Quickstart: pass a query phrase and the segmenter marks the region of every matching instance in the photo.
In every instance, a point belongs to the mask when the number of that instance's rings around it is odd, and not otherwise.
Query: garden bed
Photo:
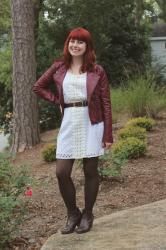
[[[157,123],[153,131],[148,132],[148,151],[145,157],[129,161],[127,165],[123,168],[121,177],[123,181],[120,181],[115,178],[108,181],[101,182],[98,197],[94,209],[95,218],[121,210],[145,204],[166,198],[166,112],[162,112],[156,121]],[[59,192],[55,172],[56,162],[47,164],[41,159],[41,152],[46,143],[54,141],[54,139],[58,131],[57,130],[53,130],[42,134],[42,142],[31,150],[18,154],[14,164],[21,164],[26,162],[32,166],[29,170],[29,174],[37,179],[40,185],[33,188],[33,196],[28,199],[30,199],[29,208],[28,206],[29,212],[24,223],[21,227],[20,237],[13,242],[11,249],[28,250],[39,250],[48,237],[57,232],[57,230],[66,222],[66,210]],[[84,179],[82,170],[78,167],[76,162],[74,166],[72,176],[76,186],[78,206],[83,209],[84,204],[83,187]],[[116,128],[114,134],[116,139]]]

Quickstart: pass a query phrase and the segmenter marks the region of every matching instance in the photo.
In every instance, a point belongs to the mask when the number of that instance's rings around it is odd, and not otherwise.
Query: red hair
[[[64,62],[67,68],[71,67],[72,57],[69,52],[68,47],[68,46],[70,39],[75,39],[83,41],[86,43],[86,50],[83,56],[83,64],[81,68],[81,70],[82,72],[91,71],[93,68],[95,61],[96,57],[95,55],[94,48],[93,44],[92,37],[89,31],[83,28],[78,28],[71,30],[64,44],[63,55]]]

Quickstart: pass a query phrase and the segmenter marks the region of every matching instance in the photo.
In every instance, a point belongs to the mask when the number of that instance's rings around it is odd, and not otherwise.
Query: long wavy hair
[[[75,39],[83,41],[86,43],[86,50],[83,56],[83,63],[80,70],[82,71],[80,72],[92,71],[95,63],[96,57],[93,44],[92,37],[89,31],[85,29],[80,27],[81,28],[76,28],[70,31],[70,32],[66,39],[64,44],[63,55],[63,59],[67,69],[70,68],[72,61],[72,57],[70,53],[69,54],[68,46],[70,39]]]

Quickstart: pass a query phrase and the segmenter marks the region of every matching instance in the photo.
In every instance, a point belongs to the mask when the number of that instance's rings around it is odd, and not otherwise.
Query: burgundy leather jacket
[[[110,90],[107,76],[104,70],[101,66],[96,64],[92,72],[87,72],[87,95],[89,115],[91,124],[95,124],[104,121],[104,131],[103,138],[102,142],[108,142],[113,143],[112,130],[112,116],[110,96]],[[32,88],[35,93],[41,97],[53,103],[61,105],[62,116],[64,113],[64,103],[62,83],[66,73],[66,67],[62,61],[55,61],[51,66],[37,81]],[[53,94],[49,88],[49,83],[54,81],[57,91],[56,95]]]

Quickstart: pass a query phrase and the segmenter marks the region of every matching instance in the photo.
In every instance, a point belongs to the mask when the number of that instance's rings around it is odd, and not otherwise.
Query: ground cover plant
[[[20,172],[12,165],[11,161],[8,156],[1,153],[0,156],[0,246],[3,250],[5,245],[6,247],[11,241],[17,235],[19,231],[18,232],[19,225],[24,221],[24,216],[27,212],[26,206],[29,200],[23,199],[24,193],[26,190],[27,185],[32,184],[32,178],[27,175],[27,171],[25,166],[22,166]]]

